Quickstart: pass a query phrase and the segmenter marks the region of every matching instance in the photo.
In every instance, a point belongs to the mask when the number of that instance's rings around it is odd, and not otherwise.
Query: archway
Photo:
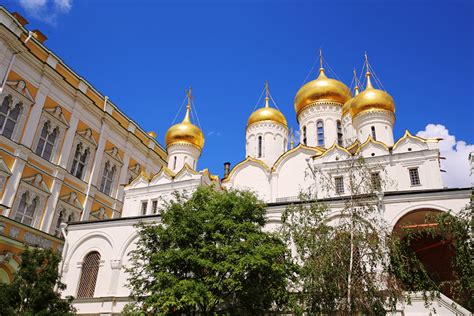
[[[437,217],[444,212],[434,209],[425,208],[412,211],[402,216],[394,226],[393,233],[397,235],[401,238],[405,238],[409,231],[422,233],[410,242],[410,247],[415,253],[418,259],[422,262],[431,279],[438,284],[456,279],[451,265],[454,255],[454,250],[451,246],[451,241],[440,234],[436,234],[436,229],[434,234],[423,233],[422,229],[429,228],[436,228],[438,226],[437,221]],[[442,291],[444,295],[451,296],[448,288],[443,286]]]

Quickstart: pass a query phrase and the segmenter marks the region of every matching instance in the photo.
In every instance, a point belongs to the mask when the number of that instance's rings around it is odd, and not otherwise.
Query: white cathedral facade
[[[124,269],[129,266],[128,253],[136,246],[137,234],[134,224],[140,222],[160,222],[160,204],[171,197],[173,192],[191,192],[199,186],[214,185],[216,189],[249,189],[268,205],[268,230],[279,228],[281,213],[288,204],[296,201],[300,192],[312,189],[316,180],[307,174],[309,169],[319,169],[335,181],[334,192],[318,193],[317,199],[331,199],[331,207],[337,215],[338,199],[345,195],[346,176],[336,168],[352,157],[364,157],[368,164],[377,164],[381,169],[372,176],[388,178],[380,198],[384,219],[393,229],[404,220],[420,224],[428,212],[458,212],[468,204],[471,193],[470,188],[448,189],[442,185],[438,140],[417,138],[407,131],[399,140],[394,141],[395,103],[388,93],[373,86],[368,68],[364,90],[359,93],[357,85],[353,94],[343,82],[329,78],[321,66],[318,78],[307,83],[297,92],[294,105],[299,126],[300,141],[296,146],[284,115],[269,104],[268,87],[264,105],[251,114],[247,122],[245,159],[226,172],[221,180],[206,169],[200,171],[196,169],[198,159],[204,147],[204,137],[201,129],[191,122],[191,107],[190,96],[183,121],[169,128],[165,140],[169,164],[154,175],[141,174],[126,187],[122,217],[116,219],[70,223],[63,228],[66,238],[61,269],[62,279],[67,287],[63,294],[76,296],[75,305],[79,314],[118,314],[128,301],[127,275]],[[455,305],[448,297],[442,295],[434,304],[438,313],[444,315],[469,314],[467,310]],[[421,298],[414,296],[411,305],[400,306],[400,315],[427,315]]]

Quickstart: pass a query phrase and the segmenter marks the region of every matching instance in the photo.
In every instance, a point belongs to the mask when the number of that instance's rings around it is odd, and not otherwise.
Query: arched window
[[[307,145],[307,130],[306,126],[303,126],[302,131],[303,137],[302,141],[304,145]]]
[[[322,120],[319,120],[316,125],[317,127],[317,142],[318,146],[324,147],[324,124]]]
[[[82,179],[86,165],[86,162],[89,155],[89,149],[83,150],[82,145],[83,147],[82,143],[79,143],[76,148],[76,150],[74,156],[73,163],[71,169],[71,174],[80,179]]]
[[[100,188],[100,191],[108,195],[110,194],[113,180],[116,169],[116,167],[114,166],[110,166],[110,163],[107,161],[104,167]]]
[[[90,298],[94,297],[95,287],[96,285],[101,256],[96,250],[87,254],[83,261],[81,274],[78,287],[77,298]]]
[[[263,141],[262,136],[258,136],[258,150],[257,157],[260,158],[262,157],[262,151]]]
[[[29,202],[29,193],[25,192],[22,196],[15,216],[15,220],[22,223],[27,225],[31,225],[33,222],[36,209],[36,208],[38,204],[38,197],[33,198],[31,202]]]
[[[371,126],[371,133],[373,140],[377,140],[375,127],[373,126]]]
[[[49,121],[44,124],[44,125],[40,135],[40,136],[35,153],[47,160],[50,160],[55,143],[58,133],[58,129],[56,128],[52,130],[51,129],[51,125]]]
[[[339,146],[343,146],[343,138],[342,125],[340,120],[338,120],[336,121],[337,133],[337,142]]]
[[[21,110],[22,109],[20,104],[18,104],[13,108],[10,107],[11,100],[9,97],[5,97],[0,108],[0,133],[8,138],[12,138],[14,130],[19,118]]]

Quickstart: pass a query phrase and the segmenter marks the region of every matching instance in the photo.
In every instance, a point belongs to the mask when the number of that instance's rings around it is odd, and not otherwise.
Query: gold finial
[[[371,76],[370,69],[369,65],[367,52],[365,52],[365,60],[366,72],[366,76],[367,80],[366,89],[373,89],[373,86],[371,82]]]
[[[319,77],[325,78],[326,76],[324,72],[323,61],[322,47],[321,49],[320,47],[319,52],[319,58],[320,66],[319,73]]]
[[[265,81],[265,89],[266,93],[265,102],[265,107],[268,108],[269,106],[269,92],[268,81]]]
[[[191,108],[192,92],[192,86],[190,86],[189,90],[186,90],[187,100],[186,112],[185,116],[183,120],[183,122],[190,122],[190,112]]]
[[[356,70],[354,67],[353,71],[355,84],[355,95],[357,96],[359,93],[358,79],[357,77]]]

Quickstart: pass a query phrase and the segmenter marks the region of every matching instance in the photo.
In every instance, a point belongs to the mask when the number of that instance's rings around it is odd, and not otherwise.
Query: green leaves
[[[132,265],[128,271],[130,275],[129,283],[135,303],[127,307],[128,312],[140,311],[155,314],[184,313],[194,311],[209,313],[220,311],[243,311],[252,312],[268,310],[275,307],[281,307],[287,300],[287,276],[294,270],[285,243],[279,238],[262,230],[265,223],[265,207],[251,192],[239,191],[217,191],[212,188],[200,187],[187,201],[184,196],[179,196],[163,210],[161,224],[146,225],[142,224],[138,225],[140,237],[136,250],[131,253]]]
[[[73,298],[69,296],[66,300],[62,300],[59,292],[65,289],[65,284],[61,283],[58,271],[58,266],[61,259],[57,253],[47,250],[37,248],[27,249],[21,253],[21,261],[19,269],[15,274],[12,284],[0,284],[0,315],[73,315],[75,311],[71,304]]]

